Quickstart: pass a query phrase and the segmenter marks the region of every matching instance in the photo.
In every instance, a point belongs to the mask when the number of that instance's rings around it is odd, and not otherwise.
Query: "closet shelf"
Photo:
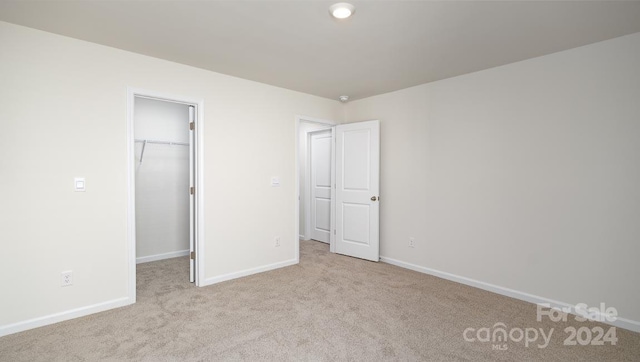
[[[166,141],[158,140],[138,139],[134,139],[136,143],[141,143],[143,144],[139,163],[142,164],[144,154],[145,150],[146,144],[159,144],[170,145],[185,146],[189,146],[189,143],[181,142]]]

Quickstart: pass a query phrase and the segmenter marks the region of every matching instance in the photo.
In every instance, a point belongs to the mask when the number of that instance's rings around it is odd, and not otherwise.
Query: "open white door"
[[[379,262],[379,169],[380,141],[379,120],[340,125],[336,126],[335,131],[336,144],[335,149],[336,191],[335,190],[336,214],[335,220],[336,224],[335,251],[340,254]]]
[[[310,218],[311,224],[310,239],[330,243],[331,218],[331,144],[332,140],[331,135],[332,129],[313,132],[309,132],[310,174]]]
[[[196,282],[196,250],[195,246],[196,226],[195,178],[195,169],[196,165],[195,154],[196,147],[195,146],[195,106],[189,106],[189,183],[190,187],[189,192],[189,213],[190,217],[189,226],[190,231],[189,235],[190,255],[190,270],[189,274],[190,282]]]

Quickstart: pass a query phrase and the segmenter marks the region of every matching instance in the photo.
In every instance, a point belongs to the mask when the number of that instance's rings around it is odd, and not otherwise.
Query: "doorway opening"
[[[201,259],[203,234],[201,225],[203,207],[202,202],[202,121],[202,101],[166,96],[151,92],[129,89],[128,94],[128,127],[127,131],[129,175],[128,190],[129,296],[134,303],[136,296],[136,264],[180,257],[184,257],[189,270],[188,280],[198,286],[204,267]]]
[[[297,181],[296,230],[296,237],[300,240],[316,240],[330,244],[331,224],[331,168],[332,136],[332,127],[338,123],[331,121],[299,116],[296,120],[296,150],[297,170],[296,175]],[[321,196],[321,200],[314,202],[312,191],[312,180],[320,176],[319,185],[316,189],[317,196]],[[299,259],[299,242],[297,242],[296,257]],[[314,206],[321,209],[313,210]]]
[[[379,210],[380,128],[377,120],[359,122],[337,125],[333,122],[321,121],[303,117],[296,117],[296,162],[297,172],[296,235],[299,240],[315,240],[329,243],[329,252],[379,262]],[[296,257],[299,262],[300,250],[300,241],[296,245]]]

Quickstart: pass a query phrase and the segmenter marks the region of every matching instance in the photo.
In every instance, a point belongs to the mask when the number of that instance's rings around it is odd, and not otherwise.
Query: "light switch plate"
[[[74,188],[76,192],[84,192],[86,189],[86,185],[85,178],[76,177],[75,179],[74,177]]]
[[[278,187],[280,186],[280,182],[279,177],[272,177],[271,180],[271,186],[274,187]]]

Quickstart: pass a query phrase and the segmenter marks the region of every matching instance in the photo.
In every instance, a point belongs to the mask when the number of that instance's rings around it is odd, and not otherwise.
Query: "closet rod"
[[[143,143],[139,164],[142,164],[144,154],[147,143],[156,144],[176,145],[185,146],[189,146],[189,143],[179,142],[165,141],[153,140],[149,140],[135,139],[135,142],[138,142]]]
[[[155,140],[135,139],[135,142],[154,144],[162,144],[173,145],[188,146],[189,144],[190,143],[181,142],[165,141]]]

